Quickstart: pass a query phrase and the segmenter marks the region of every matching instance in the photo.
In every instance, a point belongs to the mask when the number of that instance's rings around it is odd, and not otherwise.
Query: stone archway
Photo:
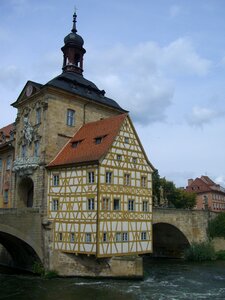
[[[0,263],[11,267],[29,271],[33,271],[34,264],[37,262],[37,263],[41,264],[41,259],[32,247],[24,241],[15,236],[12,235],[5,232],[0,231]]]
[[[19,203],[19,207],[33,207],[33,201],[34,189],[34,185],[33,180],[29,177],[23,177],[20,181],[18,185],[18,191]]]
[[[155,223],[157,224],[153,224],[153,257],[157,257],[180,258],[183,257],[184,250],[190,246],[189,242],[187,238],[178,228],[173,225],[166,223]]]

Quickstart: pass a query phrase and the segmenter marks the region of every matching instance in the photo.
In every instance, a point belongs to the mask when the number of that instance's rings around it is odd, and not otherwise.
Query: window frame
[[[142,203],[142,212],[148,212],[149,210],[149,202],[147,200],[143,200]]]
[[[147,231],[142,231],[141,234],[141,239],[142,241],[146,241],[147,239]]]
[[[10,154],[8,157],[7,155],[6,166],[6,170],[10,170],[11,169],[12,161],[12,157]]]
[[[37,141],[34,141],[34,157],[39,157],[40,144],[39,140],[35,140]]]
[[[53,198],[51,202],[51,211],[55,212],[59,210],[59,199],[57,198]]]
[[[110,198],[104,197],[102,199],[102,210],[105,211],[110,211],[111,210],[110,207]]]
[[[59,174],[53,174],[52,177],[52,183],[54,187],[60,186],[59,185],[60,179]]]
[[[113,211],[120,211],[121,210],[121,206],[120,199],[118,198],[114,198],[113,201]],[[118,209],[117,206],[115,206],[115,201],[118,201]]]
[[[66,121],[66,125],[72,127],[75,125],[75,110],[71,109],[68,108],[67,110]]]
[[[95,182],[95,172],[93,171],[88,171],[87,178],[88,176],[88,183],[90,184],[94,184]]]
[[[106,171],[105,176],[105,183],[108,184],[112,184],[112,182],[113,172],[111,171]]]
[[[128,199],[128,211],[135,211],[135,200],[133,199]]]
[[[90,232],[86,232],[85,235],[85,243],[91,243],[92,241],[92,234]]]
[[[131,186],[131,174],[129,173],[124,173],[124,186]]]
[[[41,109],[39,106],[36,110],[36,125],[39,125],[41,122]]]
[[[91,211],[95,210],[95,199],[93,196],[92,198],[88,198],[87,201],[87,210]]]

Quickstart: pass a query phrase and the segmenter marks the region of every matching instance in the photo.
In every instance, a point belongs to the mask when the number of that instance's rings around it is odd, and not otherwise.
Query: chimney
[[[195,180],[191,179],[188,179],[188,186],[190,186],[193,182]]]

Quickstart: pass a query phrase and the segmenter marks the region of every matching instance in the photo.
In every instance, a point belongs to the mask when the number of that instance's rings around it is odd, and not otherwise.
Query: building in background
[[[0,129],[0,208],[8,208],[12,207],[12,171],[14,156],[14,124],[9,124],[9,125]]]
[[[193,179],[189,179],[188,181],[188,185],[185,190],[188,192],[192,192],[196,193],[197,197],[196,198],[196,207],[194,208],[204,210],[208,209],[212,211],[225,211],[225,189],[211,180],[208,176],[202,176],[199,178]]]

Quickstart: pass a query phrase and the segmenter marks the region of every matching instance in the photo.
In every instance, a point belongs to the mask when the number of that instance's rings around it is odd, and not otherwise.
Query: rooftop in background
[[[188,181],[188,185],[186,188],[187,191],[192,192],[198,193],[213,192],[211,191],[216,192],[225,193],[225,188],[224,188],[218,184],[217,184],[207,176],[201,176],[199,179],[198,177],[195,179],[189,179]]]
[[[4,144],[9,141],[12,133],[14,129],[14,123],[12,123],[2,128],[0,128],[0,145]]]

